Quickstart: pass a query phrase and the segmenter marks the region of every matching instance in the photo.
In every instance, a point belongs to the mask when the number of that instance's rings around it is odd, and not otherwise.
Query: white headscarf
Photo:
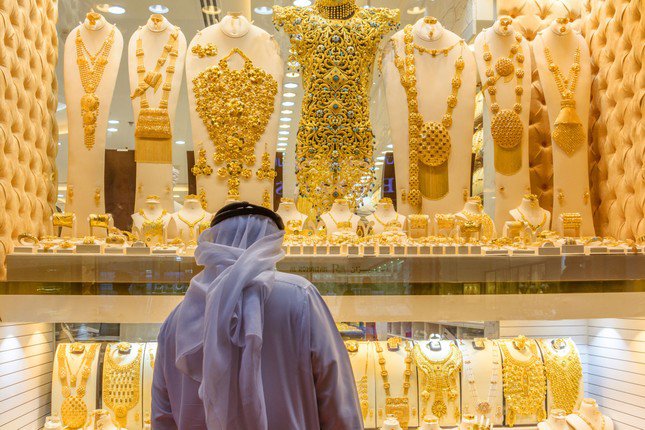
[[[256,215],[231,217],[204,232],[200,237],[195,254],[197,263],[205,269],[193,278],[184,300],[178,309],[176,333],[176,367],[200,384],[199,394],[204,403],[208,430],[266,430],[268,426],[261,371],[261,357],[264,317],[264,305],[274,284],[276,263],[284,256],[281,247],[284,234],[269,217]]]

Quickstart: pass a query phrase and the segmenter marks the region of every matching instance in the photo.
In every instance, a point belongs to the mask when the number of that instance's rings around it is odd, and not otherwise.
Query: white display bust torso
[[[540,206],[536,195],[529,195],[522,198],[521,205],[513,209],[509,212],[513,220],[522,222],[530,229],[532,234],[536,235],[541,232],[550,229],[551,221],[551,213]]]
[[[614,428],[613,420],[609,417],[601,413],[595,400],[591,399],[583,399],[578,412],[567,416],[566,421],[574,430],[594,430],[598,429],[613,430]]]
[[[396,212],[392,203],[388,202],[381,202],[377,204],[374,212],[366,217],[374,234],[380,234],[386,231],[404,231],[406,219],[406,217]]]
[[[340,230],[346,230],[348,229],[356,233],[360,219],[361,218],[350,210],[348,203],[345,201],[336,201],[332,206],[329,212],[322,214],[320,218],[327,231],[327,235],[330,236],[334,233]]]
[[[168,226],[168,238],[180,238],[185,244],[196,244],[199,233],[201,223],[209,223],[213,215],[207,212],[202,208],[201,203],[196,196],[189,196],[184,201],[183,207],[177,212],[171,215],[171,219]]]

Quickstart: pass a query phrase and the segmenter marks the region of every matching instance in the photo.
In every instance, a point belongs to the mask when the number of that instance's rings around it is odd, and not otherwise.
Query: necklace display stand
[[[451,80],[455,73],[455,63],[461,54],[464,62],[464,67],[461,73],[461,83],[457,96],[457,104],[452,113],[452,125],[449,130],[451,148],[447,162],[448,193],[441,198],[432,200],[422,196],[421,207],[417,208],[409,203],[407,197],[410,191],[410,147],[408,123],[408,104],[405,90],[401,84],[401,76],[394,59],[395,55],[390,43],[384,55],[382,67],[387,101],[386,103],[394,148],[395,172],[397,180],[397,211],[405,215],[416,214],[454,213],[459,210],[470,190],[470,169],[462,167],[471,165],[472,140],[474,125],[475,97],[477,76],[477,69],[474,57],[470,50],[459,46],[460,37],[442,27],[440,23],[430,19],[421,19],[413,25],[412,33],[415,45],[427,52],[422,53],[417,48],[414,56],[417,82],[419,112],[426,122],[431,121],[440,122],[446,111],[446,101],[452,91]],[[392,37],[399,58],[403,59],[405,55],[404,31],[399,31]],[[455,46],[447,55],[440,53],[434,56],[426,51],[449,48]],[[420,173],[426,167],[420,166],[419,181],[423,183],[425,176]]]
[[[174,125],[183,75],[183,67],[185,63],[187,44],[184,34],[162,15],[155,14],[150,16],[146,25],[133,32],[128,45],[128,65],[130,89],[132,94],[139,86],[140,75],[138,69],[137,45],[140,38],[143,52],[143,62],[147,73],[152,73],[155,69],[158,59],[163,58],[165,45],[173,44],[177,54],[176,58],[171,58],[172,54],[167,56],[165,62],[158,72],[158,87],[146,88],[145,96],[151,108],[160,107],[160,102],[164,96],[164,86],[169,84],[167,99],[167,108],[170,130],[174,131]],[[135,208],[143,206],[146,196],[153,194],[160,196],[161,205],[166,210],[170,212],[174,210],[173,191],[173,166],[171,162],[136,162],[136,183]],[[141,110],[141,97],[133,97],[132,102],[134,118],[137,119]],[[174,135],[169,142],[156,142],[155,145],[169,145],[171,150],[175,138],[182,138]],[[173,61],[174,72],[169,73],[168,66]],[[170,37],[177,31],[176,42],[171,41]],[[172,77],[170,81],[166,83],[166,76],[171,73]]]
[[[83,428],[90,430],[121,430],[121,428],[114,423],[112,419],[109,411],[102,409],[91,411],[90,417],[91,415],[90,421],[88,426]]]
[[[348,341],[346,343],[356,383],[363,420],[365,429],[372,429],[376,428],[376,379],[374,363],[374,357],[376,353],[371,342],[356,342]]]
[[[131,216],[133,223],[133,232],[140,240],[144,240],[150,246],[160,243],[165,243],[167,236],[168,226],[171,219],[171,215],[167,213],[165,209],[162,208],[160,200],[157,196],[148,196],[145,202],[145,206]],[[150,223],[159,223],[161,226],[151,226]],[[146,226],[147,235],[144,230],[144,223]],[[145,236],[149,236],[151,240],[146,240]],[[150,232],[151,229],[155,231]]]
[[[198,32],[189,45],[186,61],[186,73],[188,88],[188,95],[192,134],[196,156],[199,150],[204,150],[205,159],[214,171],[211,175],[198,175],[196,179],[197,189],[204,189],[208,204],[207,210],[213,213],[226,204],[229,189],[226,178],[217,177],[217,171],[222,165],[214,165],[213,158],[215,148],[209,137],[208,132],[196,109],[196,99],[193,89],[193,80],[209,67],[217,66],[219,61],[230,54],[236,48],[243,52],[251,61],[254,67],[264,70],[274,78],[277,83],[277,94],[274,101],[274,108],[263,134],[254,147],[255,163],[251,168],[251,178],[240,178],[239,199],[257,204],[263,204],[267,193],[269,197],[269,207],[273,208],[273,180],[268,178],[260,179],[257,173],[262,166],[263,155],[268,154],[268,167],[272,168],[277,143],[278,127],[284,75],[283,64],[278,45],[273,36],[253,24],[246,18],[237,13],[230,13],[219,22]],[[244,65],[243,57],[234,54],[227,63],[230,70],[240,70]],[[203,49],[200,55],[195,54],[199,48]]]
[[[505,222],[510,220],[509,211],[518,204],[522,195],[530,191],[529,158],[529,122],[531,91],[531,63],[530,46],[527,40],[522,37],[518,43],[512,24],[512,18],[501,15],[491,28],[485,29],[477,36],[474,43],[476,60],[482,85],[487,85],[488,81],[487,70],[490,64],[494,73],[493,79],[497,78],[494,84],[495,100],[501,111],[507,109],[514,112],[518,97],[516,93],[518,86],[522,92],[519,107],[521,111],[516,118],[520,121],[513,130],[520,138],[512,141],[517,144],[512,150],[500,148],[494,143],[491,131],[493,116],[491,112],[491,96],[487,90],[483,90],[485,105],[483,110],[484,126],[484,154],[491,155],[484,157],[484,176],[487,183],[484,189],[489,191],[484,194],[487,212],[494,214],[496,230],[501,232]],[[502,155],[508,152],[517,167],[507,171],[495,168],[494,157],[495,151]],[[510,121],[503,121],[500,116],[500,124],[509,128]],[[511,48],[516,45],[520,46],[515,55],[511,53]],[[485,59],[485,55],[492,55],[489,65]],[[522,63],[517,62],[517,53],[522,55]],[[499,141],[506,147],[514,143]],[[521,70],[521,79],[517,77],[517,69]],[[500,71],[508,75],[500,76]],[[496,126],[496,131],[504,132]],[[500,157],[500,163],[505,163]],[[521,131],[517,125],[521,125]]]
[[[515,221],[522,222],[530,232],[533,238],[538,234],[543,231],[549,230],[551,225],[551,213],[539,206],[539,202],[537,196],[533,194],[528,194],[523,197],[519,207],[510,210],[510,215]],[[508,222],[505,225],[505,236],[509,227]]]
[[[427,416],[423,418],[421,425],[418,430],[441,430],[438,419],[431,417]]]
[[[533,42],[533,51],[540,80],[544,92],[552,135],[553,177],[553,208],[552,219],[559,220],[562,213],[580,213],[582,217],[581,235],[586,236],[594,236],[594,231],[589,186],[588,137],[587,133],[590,104],[591,72],[589,49],[585,40],[580,34],[571,28],[571,24],[556,21],[540,32]],[[573,99],[575,103],[575,111],[579,119],[584,137],[578,140],[577,146],[573,146],[573,152],[567,152],[553,140],[556,120],[560,117],[562,96],[546,57],[545,48],[549,50],[554,64],[567,81],[564,85],[570,90],[572,82],[568,79],[575,78],[570,69],[575,62],[576,52],[579,48],[579,71]],[[553,228],[560,230],[559,225]]]
[[[209,227],[213,214],[206,212],[202,207],[198,196],[194,195],[187,195],[184,201],[183,208],[171,215],[170,221],[168,225],[168,238],[180,238],[184,243],[190,246],[196,245],[200,232]]]
[[[384,421],[381,430],[402,430],[397,419],[393,417],[387,417]]]
[[[113,422],[118,425],[120,430],[140,430],[143,424],[142,409],[142,376],[145,344],[121,342],[117,344],[110,344],[106,349],[103,365],[103,388],[102,403],[103,407],[110,412]],[[113,384],[114,390],[110,393],[110,384]]]
[[[538,423],[538,430],[570,430],[571,428],[567,423],[565,411],[560,409],[552,409],[547,420],[540,423]]]
[[[480,197],[469,197],[465,203],[461,211],[457,212],[455,215],[455,219],[458,225],[468,221],[478,221],[481,223],[480,234],[480,238],[485,237],[491,239],[496,237],[496,230],[492,219],[484,211]]]
[[[614,430],[614,425],[613,420],[607,416],[601,413],[595,400],[591,399],[583,399],[580,407],[577,412],[567,416],[566,421],[574,430]]]
[[[404,229],[406,221],[406,217],[396,212],[393,203],[388,199],[382,199],[376,206],[374,213],[366,217],[373,233],[374,234],[380,234],[386,232],[404,232]]]
[[[360,217],[352,212],[347,201],[343,199],[337,199],[333,204],[329,212],[322,214],[320,218],[327,232],[327,236],[330,237],[335,233],[342,231],[356,233],[359,225]]]
[[[276,212],[283,220],[285,227],[291,230],[303,230],[306,226],[307,216],[304,214],[298,211],[297,207],[293,199],[284,197],[281,200]]]
[[[71,30],[65,42],[63,57],[63,79],[68,125],[68,156],[67,195],[64,211],[74,213],[79,220],[84,220],[92,213],[105,213],[105,193],[104,186],[105,154],[109,114],[123,49],[123,38],[121,33],[114,25],[107,22],[104,17],[91,11],[87,16],[83,23]],[[93,72],[88,72],[82,81],[78,62],[78,58],[86,58],[90,70],[92,66],[88,55],[98,55]],[[95,103],[90,103],[85,90],[89,81],[96,86],[93,93],[98,100],[98,107],[94,110]],[[89,226],[82,222],[78,227],[78,235],[83,236],[89,234]],[[102,74],[98,65],[104,55],[106,61]],[[85,100],[86,112],[81,109],[82,100]],[[88,124],[84,128],[84,116]],[[109,44],[110,34],[113,40]]]
[[[158,344],[155,342],[149,342],[145,344],[145,348],[143,362],[143,395],[142,399],[144,423],[144,429],[146,424],[150,427],[150,418],[152,415],[152,388],[154,368],[156,361],[156,357]]]
[[[461,390],[462,410],[463,414],[472,414],[488,418],[495,426],[501,426],[503,421],[502,363],[499,348],[494,341],[483,338],[471,340],[459,341],[458,345],[462,352],[463,362],[461,380]]]

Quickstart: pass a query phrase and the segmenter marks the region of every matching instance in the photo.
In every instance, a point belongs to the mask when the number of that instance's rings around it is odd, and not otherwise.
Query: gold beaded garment
[[[127,428],[128,412],[138,404],[140,399],[141,379],[141,361],[143,353],[143,346],[139,345],[137,348],[136,356],[132,358],[125,356],[126,364],[120,364],[115,360],[114,356],[120,354],[117,348],[113,348],[113,345],[108,345],[105,354],[103,372],[103,404],[114,413],[117,422],[120,427]],[[129,354],[133,354],[131,350]]]
[[[371,87],[373,63],[383,35],[396,27],[399,21],[399,10],[380,8],[358,9],[347,19],[328,19],[318,14],[314,8],[286,7],[274,6],[274,23],[278,29],[283,29],[290,37],[293,60],[297,60],[301,69],[304,94],[296,148],[296,172],[300,196],[299,207],[303,212],[316,215],[328,211],[335,199],[345,197],[354,202],[370,190],[373,174],[373,154],[374,138],[369,117],[369,92]]]
[[[277,95],[277,82],[269,73],[254,66],[251,60],[239,48],[234,48],[229,54],[219,60],[218,64],[203,71],[193,80],[193,90],[196,101],[196,109],[206,128],[215,149],[213,158],[215,165],[223,166],[216,171],[221,179],[227,178],[228,188],[228,198],[238,200],[239,196],[240,179],[250,179],[252,175],[251,169],[256,163],[255,146],[264,133],[274,109],[275,96]],[[239,55],[244,61],[244,66],[239,69],[229,68],[229,60],[234,55]]]
[[[459,374],[462,368],[462,353],[452,342],[450,345],[450,351],[445,358],[438,360],[433,360],[425,354],[423,350],[426,346],[422,347],[417,343],[414,348],[414,357],[417,368],[423,373],[423,380],[421,396],[422,406],[422,412],[421,417],[426,417],[428,403],[432,400],[430,412],[435,416],[440,419],[447,415],[448,411],[448,405],[453,403],[455,416],[453,417],[457,422],[460,416],[459,399]]]
[[[565,346],[560,350],[555,350],[548,340],[541,340],[541,348],[544,354],[546,373],[552,398],[553,408],[562,409],[568,414],[573,413],[577,406],[580,392],[580,382],[582,379],[582,368],[580,359],[572,339],[559,339]]]

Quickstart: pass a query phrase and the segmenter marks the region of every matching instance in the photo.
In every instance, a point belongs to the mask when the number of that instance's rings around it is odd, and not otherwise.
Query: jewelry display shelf
[[[300,275],[311,281],[321,291],[336,321],[486,321],[501,320],[611,318],[645,317],[645,254],[599,254],[558,256],[469,255],[382,256],[354,258],[346,256],[287,256],[278,265],[279,270]],[[7,257],[7,281],[0,283],[0,319],[5,322],[39,321],[44,322],[107,322],[160,323],[181,300],[192,277],[201,270],[192,257],[170,255],[38,254],[12,254]]]

